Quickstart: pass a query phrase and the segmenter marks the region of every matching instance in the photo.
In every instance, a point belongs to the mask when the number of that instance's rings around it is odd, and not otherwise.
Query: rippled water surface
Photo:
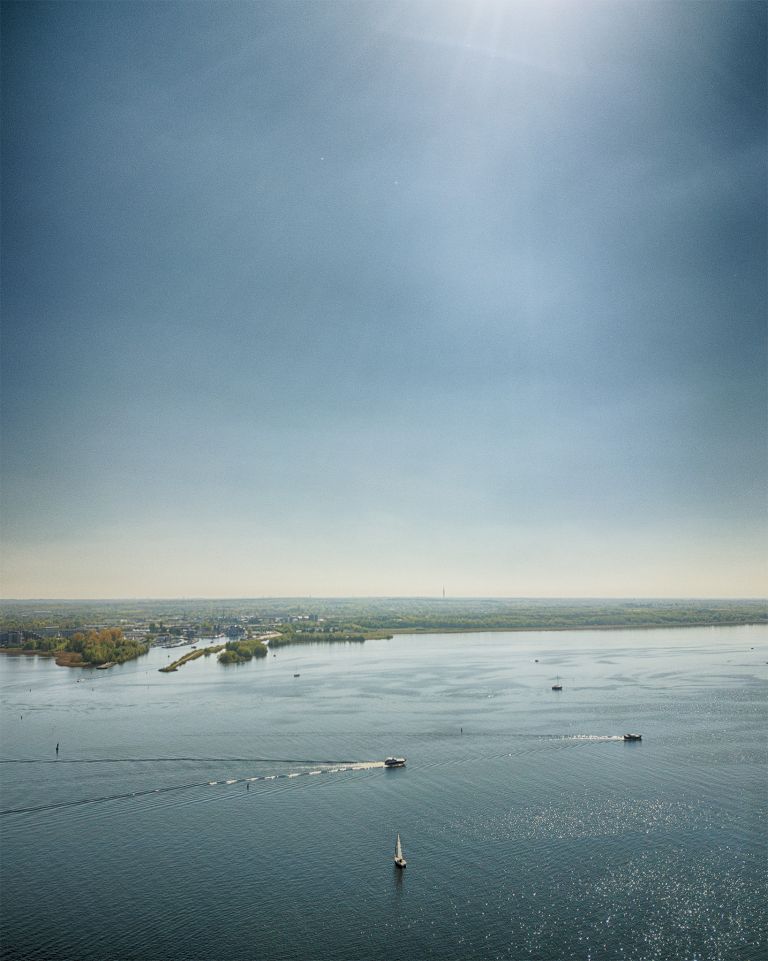
[[[169,660],[165,650],[104,673],[68,670],[42,658],[0,657],[1,721],[2,958],[30,961],[309,959],[527,959],[756,961],[766,957],[766,707],[768,628],[403,636],[356,645],[283,648],[275,657],[232,668],[201,658],[171,675],[157,672]],[[394,870],[391,853],[399,830],[409,863],[405,873]],[[385,771],[380,762],[390,752],[408,756],[406,769]],[[642,743],[623,742],[624,731],[642,731]],[[558,675],[564,690],[550,690]]]

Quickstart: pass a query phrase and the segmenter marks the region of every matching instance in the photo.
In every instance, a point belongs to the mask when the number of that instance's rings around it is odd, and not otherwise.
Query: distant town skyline
[[[2,3],[3,182],[0,515],[0,594],[6,598],[345,597],[448,597],[749,598],[768,594],[768,341],[766,333],[766,87],[768,8],[765,3],[523,2],[299,3]]]

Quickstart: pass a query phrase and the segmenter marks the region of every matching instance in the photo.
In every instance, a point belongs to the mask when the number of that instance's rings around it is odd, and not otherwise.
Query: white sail
[[[400,838],[399,833],[397,836],[395,852],[395,859],[403,859],[402,847]]]

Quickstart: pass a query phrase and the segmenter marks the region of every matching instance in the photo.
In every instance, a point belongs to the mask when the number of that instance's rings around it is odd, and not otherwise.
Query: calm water
[[[542,959],[762,960],[766,955],[766,708],[768,628],[749,628],[410,636],[358,645],[285,649],[263,661],[227,669],[203,658],[168,676],[156,671],[169,659],[163,650],[108,672],[71,671],[39,658],[0,658],[2,793],[2,958],[196,961],[306,959]],[[349,762],[375,762],[392,752],[407,754],[408,768],[391,771]],[[395,872],[391,853],[399,830],[409,862],[405,875]],[[642,731],[640,745],[615,739],[625,731]],[[565,690],[550,691],[558,674]]]

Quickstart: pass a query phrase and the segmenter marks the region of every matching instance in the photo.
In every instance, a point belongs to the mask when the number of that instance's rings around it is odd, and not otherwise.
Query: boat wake
[[[158,757],[108,757],[86,758],[0,758],[0,764],[112,764],[197,762],[202,763],[226,763],[244,762],[301,764],[320,765],[350,765],[358,763],[371,763],[375,764],[379,762],[360,762],[344,760],[328,760],[297,758],[232,757],[166,756]]]
[[[594,735],[580,734],[578,735],[564,735],[563,740],[595,741],[624,741],[624,735]]]
[[[271,774],[203,781],[103,796],[56,802],[41,805],[2,810],[0,816],[16,814],[28,814],[44,812],[58,809],[111,801],[140,798],[156,794],[184,791],[202,787],[227,786],[264,781],[272,781],[346,772],[363,771],[385,768],[384,761],[354,761],[352,762],[328,762],[334,766],[317,767],[309,770]]]
[[[272,781],[280,779],[292,779],[304,776],[313,776],[351,771],[361,771],[385,768],[384,762],[378,761],[369,761],[365,762],[348,762],[332,767],[325,767],[306,771],[292,772],[227,779],[213,780],[206,782],[208,786],[225,785],[240,783],[250,783],[264,781]]]

